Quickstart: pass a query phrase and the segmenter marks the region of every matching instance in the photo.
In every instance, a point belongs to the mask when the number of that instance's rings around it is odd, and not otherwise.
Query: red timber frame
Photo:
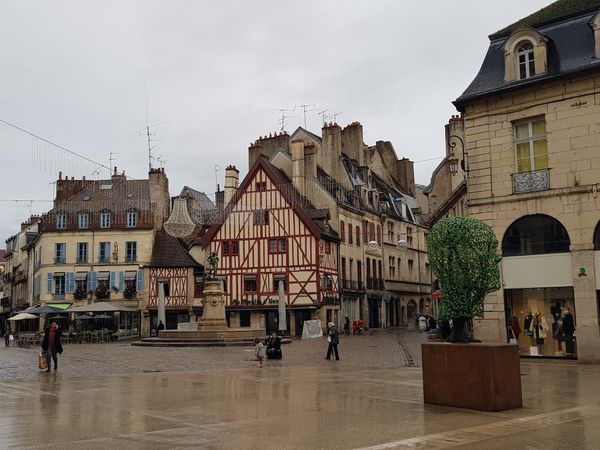
[[[190,305],[188,301],[188,276],[191,269],[186,267],[167,268],[155,267],[151,267],[150,272],[149,301],[148,308],[158,308],[158,285],[162,280],[169,282],[169,296],[165,296],[165,308],[170,309],[187,309]]]
[[[241,184],[227,209],[224,222],[211,228],[202,238],[202,245],[219,256],[217,276],[225,278],[226,302],[227,306],[237,305],[276,306],[278,295],[274,282],[274,276],[285,275],[286,287],[286,302],[289,307],[296,308],[319,306],[326,298],[339,297],[337,263],[338,243],[321,239],[321,229],[304,211],[292,204],[291,197],[278,186],[283,183],[268,162],[259,159]],[[222,245],[223,241],[237,241],[238,254],[223,254]],[[272,238],[278,241],[285,238],[285,252],[278,246],[275,252],[269,243]],[[259,213],[255,219],[255,211],[268,210],[268,224],[256,224],[263,216]],[[256,278],[256,292],[245,292],[245,284],[252,286],[252,277]],[[321,286],[321,281],[324,277],[328,279],[326,286]]]

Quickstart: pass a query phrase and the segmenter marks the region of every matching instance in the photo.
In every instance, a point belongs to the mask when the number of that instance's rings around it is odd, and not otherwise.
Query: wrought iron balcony
[[[512,175],[513,179],[513,193],[517,194],[544,191],[550,189],[549,170],[547,169],[540,170],[520,173],[516,173]]]

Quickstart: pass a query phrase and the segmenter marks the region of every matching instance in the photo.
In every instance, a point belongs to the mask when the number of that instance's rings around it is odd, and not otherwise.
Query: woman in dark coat
[[[268,359],[281,359],[282,357],[281,344],[281,340],[279,336],[278,336],[274,331],[267,341],[267,349],[266,353]]]
[[[57,371],[57,354],[62,354],[63,350],[61,342],[62,332],[55,321],[53,321],[48,329],[46,329],[42,343],[42,348],[46,356],[48,363],[47,373],[51,371],[51,360],[55,361],[54,362],[54,370]]]

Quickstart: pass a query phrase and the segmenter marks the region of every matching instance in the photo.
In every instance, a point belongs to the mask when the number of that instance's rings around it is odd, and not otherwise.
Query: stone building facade
[[[490,36],[490,46],[479,73],[455,104],[464,116],[465,149],[468,171],[468,215],[488,223],[495,232],[503,258],[501,263],[502,289],[487,296],[485,304],[485,316],[476,323],[477,336],[486,341],[517,341],[523,356],[577,357],[581,361],[600,361],[600,247],[598,227],[600,220],[600,63],[600,1],[570,2],[561,0]]]

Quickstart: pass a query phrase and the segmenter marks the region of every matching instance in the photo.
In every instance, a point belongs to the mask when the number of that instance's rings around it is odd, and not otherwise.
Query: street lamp
[[[469,172],[465,167],[465,156],[466,158],[465,145],[463,139],[457,135],[450,135],[448,138],[448,145],[451,149],[451,153],[447,159],[449,165],[449,169],[453,177],[458,171],[459,160],[455,153],[455,149],[457,144],[457,140],[461,144],[462,156],[461,168],[466,172]]]

